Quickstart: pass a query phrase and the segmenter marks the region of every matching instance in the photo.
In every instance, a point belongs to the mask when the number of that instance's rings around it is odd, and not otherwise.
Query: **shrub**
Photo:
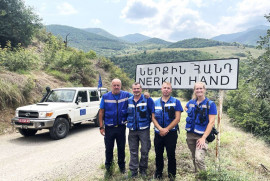
[[[8,43],[6,47],[2,49],[0,49],[0,59],[1,63],[7,70],[16,72],[23,71],[28,71],[33,69],[37,67],[38,63],[37,62],[38,57],[36,56],[32,50],[33,49],[26,49],[22,48],[19,44],[17,47],[13,48],[12,49],[10,43]]]
[[[1,110],[7,107],[14,107],[22,103],[23,103],[24,100],[18,87],[15,85],[9,82],[2,79],[0,79],[0,110]]]
[[[24,85],[22,89],[22,93],[25,99],[29,101],[31,93],[31,92],[35,86],[35,82],[34,82],[33,78],[29,77],[27,80],[26,84]]]

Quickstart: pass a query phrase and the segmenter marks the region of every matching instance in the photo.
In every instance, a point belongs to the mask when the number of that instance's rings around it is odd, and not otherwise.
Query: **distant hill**
[[[158,45],[167,46],[173,43],[157,38],[151,38],[149,39],[148,39],[138,43],[140,45],[144,45],[153,44]]]
[[[257,41],[260,40],[259,36],[265,36],[268,29],[270,29],[270,27],[268,26],[260,25],[262,26],[257,26],[249,29],[245,31],[236,33],[228,34],[223,34],[212,38],[210,39],[220,41],[232,43],[234,42],[237,42],[242,44],[253,45],[257,45]]]
[[[86,29],[81,29],[86,31],[88,32],[100,35],[110,39],[121,41],[122,41],[121,39],[116,36],[115,36],[104,30],[100,28],[84,28]]]
[[[124,36],[120,37],[121,39],[131,43],[136,43],[144,41],[150,39],[150,37],[137,33],[133,34],[131,34]]]
[[[103,53],[104,55],[104,51],[107,51],[108,53],[112,51],[118,51],[124,49],[127,45],[126,43],[116,40],[112,39],[93,33],[88,32],[84,30],[68,26],[60,25],[48,25],[49,26],[46,26],[47,31],[48,31],[54,34],[54,35],[62,37],[64,41],[66,37],[68,34],[68,46],[74,47],[85,51],[93,50],[97,52],[98,53]]]
[[[201,48],[205,47],[222,46],[228,46],[232,45],[230,43],[222,42],[214,40],[199,38],[191,38],[193,39],[188,39],[176,42],[177,43],[173,43],[167,47],[170,48]]]

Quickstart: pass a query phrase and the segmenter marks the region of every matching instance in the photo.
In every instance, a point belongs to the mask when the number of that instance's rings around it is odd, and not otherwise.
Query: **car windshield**
[[[75,90],[52,90],[48,96],[45,100],[44,102],[72,102],[74,98],[75,94]]]

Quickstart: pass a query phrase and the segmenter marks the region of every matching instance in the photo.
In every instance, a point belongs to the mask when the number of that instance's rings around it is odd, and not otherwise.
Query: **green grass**
[[[0,110],[8,107],[12,107],[16,106],[21,103],[24,102],[24,98],[19,89],[17,85],[12,84],[12,83],[7,81],[3,79],[0,79]]]
[[[68,74],[66,74],[62,72],[55,70],[48,70],[47,73],[59,79],[60,80],[65,81],[69,81],[70,77],[70,75]]]

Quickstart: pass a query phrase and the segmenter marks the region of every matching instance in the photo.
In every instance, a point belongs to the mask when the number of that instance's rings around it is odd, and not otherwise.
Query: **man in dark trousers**
[[[111,90],[113,91],[107,93],[103,95],[100,106],[99,114],[100,132],[104,137],[105,143],[105,156],[106,154],[105,166],[106,170],[105,177],[108,177],[112,175],[112,171],[111,168],[113,160],[114,141],[116,140],[118,156],[118,165],[121,173],[125,173],[125,155],[126,133],[126,125],[127,116],[128,98],[133,95],[128,92],[121,90],[121,80],[117,79],[113,79],[111,85]]]
[[[176,163],[175,152],[178,135],[177,136],[178,124],[180,122],[181,112],[183,112],[183,109],[179,100],[171,96],[172,88],[171,84],[168,82],[164,82],[161,89],[162,93],[162,97],[155,101],[155,112],[152,116],[152,120],[154,124],[155,128],[155,136],[154,141],[156,157],[156,169],[154,177],[157,179],[161,179],[164,165],[164,157],[163,159],[164,148],[166,148],[168,160],[168,176],[170,180],[175,180],[176,174]]]
[[[136,82],[132,86],[133,96],[128,99],[128,109],[127,126],[129,129],[128,141],[130,153],[130,159],[129,168],[131,172],[131,177],[135,178],[138,174],[138,168],[142,177],[147,177],[148,159],[148,154],[151,147],[150,134],[150,123],[152,122],[151,117],[154,112],[154,103],[152,98],[146,98],[142,93],[142,89],[140,84]],[[138,152],[139,148],[139,144],[142,144],[140,149],[141,153],[140,162],[139,160],[139,156]]]

